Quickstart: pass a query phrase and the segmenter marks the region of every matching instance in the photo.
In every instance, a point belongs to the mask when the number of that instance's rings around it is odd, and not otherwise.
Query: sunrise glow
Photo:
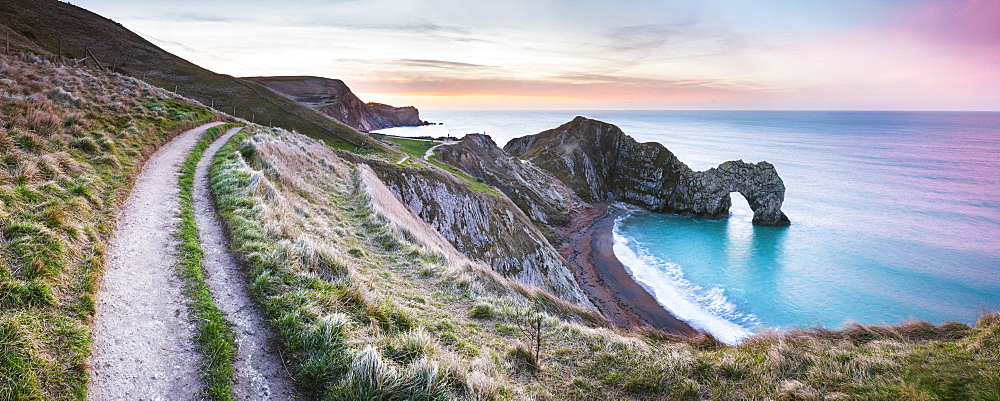
[[[239,8],[225,2],[141,3],[119,0],[83,0],[74,3],[112,18],[160,46],[209,69],[234,76],[314,75],[342,79],[366,101],[390,102],[434,109],[508,108],[643,109],[835,109],[1000,110],[1000,3],[991,1],[842,2],[812,3],[715,1],[693,5],[686,2],[633,1],[619,2],[499,2],[483,3],[389,0],[332,2],[297,0],[295,9],[310,8],[308,16],[276,9],[270,1],[241,2]]]

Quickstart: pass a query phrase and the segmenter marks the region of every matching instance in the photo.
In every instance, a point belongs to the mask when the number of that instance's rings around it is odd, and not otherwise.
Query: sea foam
[[[680,266],[654,257],[634,240],[621,234],[618,228],[623,217],[615,222],[613,252],[632,277],[652,295],[667,310],[696,329],[707,331],[724,343],[734,346],[754,332],[749,328],[759,324],[755,316],[739,312],[736,305],[726,299],[723,288],[705,288],[692,283],[686,279]]]

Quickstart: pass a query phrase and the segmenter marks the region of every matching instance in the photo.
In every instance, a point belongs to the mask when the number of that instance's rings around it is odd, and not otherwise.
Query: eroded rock
[[[530,161],[563,182],[586,202],[623,202],[643,207],[653,212],[681,214],[707,218],[721,218],[727,216],[731,203],[730,192],[739,192],[746,198],[754,213],[753,223],[760,225],[789,225],[789,220],[780,209],[784,198],[784,184],[771,164],[766,162],[748,163],[741,161],[730,161],[705,171],[693,171],[662,145],[654,142],[638,143],[614,125],[578,116],[572,121],[552,130],[511,140],[503,149],[509,154]]]
[[[478,134],[466,135],[457,145],[439,147],[440,160],[458,168],[472,176],[500,190],[534,221],[550,226],[562,226],[569,222],[571,211],[579,206],[582,202],[578,196],[549,173],[532,164],[511,156],[501,150],[489,136]]]

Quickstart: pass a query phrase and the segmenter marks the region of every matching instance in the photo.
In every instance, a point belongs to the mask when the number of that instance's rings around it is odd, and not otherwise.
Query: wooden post
[[[236,115],[236,107],[234,104],[233,109],[232,115],[235,117]]]
[[[175,83],[175,88],[173,92],[176,93],[177,93],[178,87],[177,83],[176,85]]]
[[[252,119],[251,123],[253,124],[255,121],[255,113],[252,114]]]
[[[61,42],[59,42],[58,47],[58,58],[59,62],[62,62],[62,49]]]
[[[214,109],[214,99],[211,99],[211,104],[210,108]]]
[[[10,33],[8,32],[6,36],[6,53],[10,54]]]
[[[90,58],[94,60],[94,61],[97,65],[99,69],[103,70],[104,68],[102,64],[97,60],[96,56],[94,56],[92,52],[89,51],[89,47],[86,51]]]

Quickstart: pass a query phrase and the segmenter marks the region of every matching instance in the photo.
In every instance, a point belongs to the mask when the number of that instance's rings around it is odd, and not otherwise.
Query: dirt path
[[[242,128],[233,128],[208,147],[196,168],[193,191],[195,218],[199,232],[207,275],[206,279],[217,305],[227,316],[235,331],[238,350],[234,368],[237,381],[234,392],[238,400],[254,400],[271,399],[288,400],[296,398],[294,385],[282,363],[280,350],[264,319],[260,316],[246,288],[247,280],[240,265],[230,252],[222,224],[215,210],[210,191],[208,172],[212,158],[228,139]]]
[[[178,171],[193,147],[208,128],[222,123],[210,123],[183,133],[157,151],[144,166],[118,217],[116,232],[107,254],[107,265],[97,299],[97,309],[93,331],[93,354],[90,359],[89,397],[93,400],[125,400],[195,399],[202,388],[198,367],[200,357],[193,344],[194,325],[188,320],[187,299],[182,293],[181,282],[174,274],[176,240],[173,236],[178,219],[179,202]]]
[[[429,161],[431,157],[433,157],[434,153],[439,147],[444,146],[450,146],[459,143],[454,141],[450,142],[445,142],[433,141],[439,144],[428,149],[425,153],[423,157],[424,160]]]

